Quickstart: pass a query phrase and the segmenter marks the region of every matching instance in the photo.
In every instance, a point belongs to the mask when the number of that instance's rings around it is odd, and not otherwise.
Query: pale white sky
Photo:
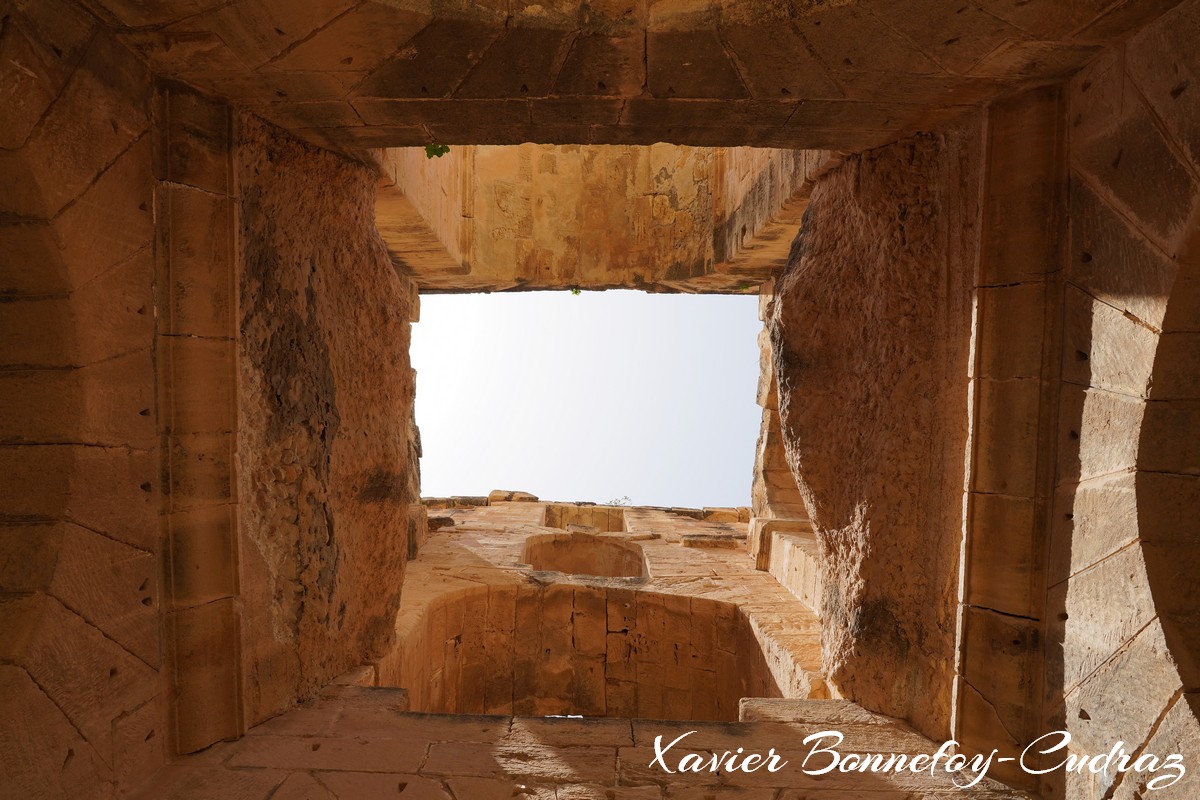
[[[422,489],[423,496],[483,495],[494,489],[524,490],[548,500],[605,502],[627,495],[633,504],[693,507],[749,505],[754,449],[762,414],[755,402],[758,362],[757,296],[647,294],[634,291],[581,292],[560,291],[421,296],[421,321],[413,327],[412,362],[417,374],[416,414],[423,442]]]

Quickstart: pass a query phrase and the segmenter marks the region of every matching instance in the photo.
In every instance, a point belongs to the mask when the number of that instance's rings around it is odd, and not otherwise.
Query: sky
[[[755,400],[759,361],[757,296],[671,295],[622,290],[573,294],[568,291],[421,296],[420,321],[413,326],[411,353],[417,376],[416,414],[422,441],[422,492],[423,496],[484,495],[495,489],[528,491],[545,500],[608,502],[628,496],[629,504],[689,507],[749,505],[753,461],[761,414]]]

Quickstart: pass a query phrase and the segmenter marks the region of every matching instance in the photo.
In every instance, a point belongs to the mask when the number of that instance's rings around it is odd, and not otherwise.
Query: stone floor
[[[416,714],[402,711],[406,698],[401,690],[333,686],[320,699],[255,727],[238,742],[224,743],[172,763],[137,800],[528,800],[938,800],[996,800],[1026,797],[987,779],[967,792],[954,787],[944,773],[804,775],[801,767],[810,747],[801,741],[812,732],[835,729],[845,734],[842,753],[934,753],[938,747],[901,724],[842,701],[753,700],[743,704],[741,723],[713,723],[616,719],[580,719]],[[771,747],[788,762],[776,771],[668,774],[655,762],[655,737],[663,736],[663,745],[692,730],[683,743],[667,750],[663,762],[674,769],[683,755],[694,751],[706,759],[726,751],[768,752]],[[819,756],[814,756],[809,769],[817,769]]]

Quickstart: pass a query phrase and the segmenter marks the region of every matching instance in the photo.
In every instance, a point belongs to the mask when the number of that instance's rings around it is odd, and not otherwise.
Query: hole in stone
[[[1085,362],[1089,361],[1089,355],[1086,351],[1076,350],[1075,354],[1078,361]]]
[[[114,667],[109,669],[109,679],[113,678],[117,676],[118,672],[117,668]]]
[[[152,488],[152,484],[149,482],[144,482],[140,485],[140,489],[144,492],[149,493]]]
[[[1170,95],[1173,100],[1179,98],[1187,89],[1189,85],[1189,80],[1183,80],[1170,90]]]
[[[1070,438],[1073,440],[1079,440],[1080,436],[1079,432],[1075,430],[1071,430],[1069,433]]]
[[[1089,714],[1085,710],[1081,708],[1079,711],[1078,715],[1081,720],[1090,720],[1091,718]]]
[[[313,743],[311,746],[311,751],[315,752],[319,750],[321,746],[321,743]]]
[[[406,789],[408,785],[407,782],[399,782],[397,788],[397,793],[403,793]]]
[[[1084,263],[1089,263],[1094,259],[1091,253],[1087,251],[1083,251],[1081,254],[1081,261]]]

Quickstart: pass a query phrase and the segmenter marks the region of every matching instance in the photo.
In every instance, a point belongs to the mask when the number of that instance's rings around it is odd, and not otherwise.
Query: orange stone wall
[[[168,742],[161,621],[163,545],[160,532],[161,477],[155,384],[156,351],[161,344],[155,292],[155,134],[150,73],[89,16],[66,3],[49,2],[5,6],[0,34],[0,85],[4,86],[0,130],[0,458],[0,709],[0,794],[11,797],[95,798],[127,793],[161,765]]]
[[[733,605],[700,598],[664,595],[633,589],[553,586],[496,586],[441,598],[429,606],[424,619],[398,646],[403,654],[399,672],[385,676],[381,683],[408,688],[412,711],[466,714],[574,715],[664,719],[737,720],[740,697],[780,697],[759,645],[744,618]]]

